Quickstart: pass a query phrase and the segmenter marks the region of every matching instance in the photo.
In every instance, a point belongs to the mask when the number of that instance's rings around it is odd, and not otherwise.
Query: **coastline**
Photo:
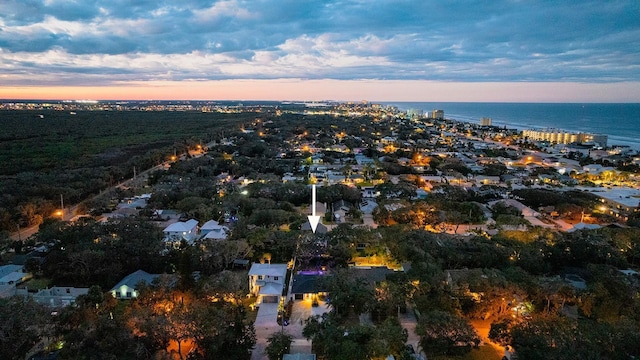
[[[636,103],[613,104],[609,103],[599,104],[595,103],[584,104],[574,103],[474,103],[420,102],[385,102],[384,105],[396,106],[401,110],[417,109],[426,112],[436,109],[444,110],[445,118],[452,120],[475,124],[479,124],[480,118],[485,117],[492,118],[493,125],[521,131],[529,129],[547,129],[552,128],[570,132],[581,133],[603,134],[608,136],[608,147],[619,145],[628,146],[635,150],[640,150],[640,104]]]
[[[529,124],[524,125],[519,123],[515,123],[506,121],[500,121],[492,120],[493,126],[506,127],[509,129],[515,129],[519,131],[534,129],[538,130],[551,129],[551,128],[569,132],[576,132],[591,133],[587,131],[557,127],[552,127]],[[617,145],[628,146],[635,150],[640,150],[640,138],[616,136],[608,133],[603,134],[608,136],[608,147],[616,146]],[[454,114],[450,114],[450,118],[446,116],[446,111],[444,116],[451,120],[475,124],[480,123],[474,119],[468,119],[464,116]]]

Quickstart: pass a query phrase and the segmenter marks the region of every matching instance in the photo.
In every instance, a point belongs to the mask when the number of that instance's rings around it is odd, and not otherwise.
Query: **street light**
[[[64,195],[60,194],[60,210],[56,212],[56,215],[61,217],[62,220],[64,220],[64,205],[63,196]]]

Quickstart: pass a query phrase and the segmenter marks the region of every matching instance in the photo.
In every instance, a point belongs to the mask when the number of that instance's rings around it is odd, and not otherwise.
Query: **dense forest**
[[[15,231],[18,226],[26,227],[40,223],[59,209],[61,194],[66,205],[77,204],[90,196],[133,176],[135,167],[139,172],[160,164],[175,154],[185,154],[190,147],[222,138],[232,131],[237,131],[242,123],[256,117],[255,113],[224,114],[220,113],[142,111],[78,111],[74,113],[50,110],[46,111],[4,111],[0,113],[0,120],[3,130],[0,136],[0,211],[0,231]]]

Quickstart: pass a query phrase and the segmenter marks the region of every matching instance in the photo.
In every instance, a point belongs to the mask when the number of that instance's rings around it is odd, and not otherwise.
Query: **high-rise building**
[[[607,147],[608,136],[601,134],[579,133],[574,133],[556,129],[551,129],[537,130],[531,129],[522,131],[522,136],[531,140],[541,140],[548,141],[552,143],[562,144],[579,143],[594,143],[604,147]]]
[[[484,117],[480,119],[480,125],[483,126],[492,126],[492,119],[490,118]]]
[[[408,109],[407,112],[407,116],[411,118],[419,118],[423,116],[423,111],[419,109]]]
[[[443,110],[439,110],[435,109],[429,114],[431,115],[430,117],[431,119],[442,120],[444,119],[444,112]]]

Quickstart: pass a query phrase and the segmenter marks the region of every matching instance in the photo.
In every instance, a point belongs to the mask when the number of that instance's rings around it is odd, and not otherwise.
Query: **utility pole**
[[[65,214],[64,207],[63,196],[64,195],[60,194],[61,211],[61,217],[63,221],[64,219]]]

